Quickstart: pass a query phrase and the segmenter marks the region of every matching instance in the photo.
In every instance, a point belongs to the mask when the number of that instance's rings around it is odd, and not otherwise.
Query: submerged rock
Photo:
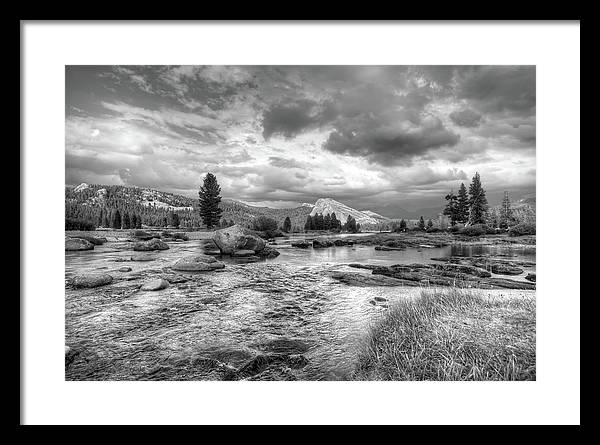
[[[132,271],[132,268],[127,266],[126,266],[119,268],[118,271],[121,272],[128,272]]]
[[[244,379],[253,380],[297,380],[291,369],[300,369],[304,367],[308,364],[308,360],[303,355],[295,354],[260,354],[250,360],[244,364],[237,370],[231,370],[225,374],[224,380],[240,380]]]
[[[130,257],[131,261],[141,262],[142,261],[152,261],[156,259],[156,258],[157,257],[152,254],[135,254]]]
[[[157,279],[151,280],[143,284],[140,290],[145,291],[152,291],[161,290],[166,288],[169,286],[169,282],[164,279],[161,278]]]
[[[65,368],[68,368],[79,354],[79,351],[77,351],[70,347],[65,345]]]
[[[309,350],[309,344],[302,340],[298,339],[280,338],[252,345],[256,348],[263,351],[280,354],[301,354]]]
[[[193,256],[183,257],[173,264],[172,269],[182,271],[209,271],[219,269],[223,269],[225,266],[225,264],[217,260],[213,256],[205,255],[195,255]]]
[[[344,284],[363,287],[372,286],[417,286],[420,284],[412,281],[403,280],[382,275],[372,275],[363,273],[345,272],[337,271],[331,273],[330,276]]]
[[[94,250],[94,244],[87,240],[80,238],[69,238],[65,240],[65,251],[77,251]]]
[[[249,230],[237,225],[215,231],[212,239],[220,250],[222,254],[232,254],[236,251],[243,250],[252,250],[256,252],[259,252],[265,248],[266,244],[265,240],[253,234]]]
[[[255,251],[253,250],[237,250],[232,253],[232,256],[237,257],[246,257],[255,255]]]
[[[170,248],[164,241],[154,238],[148,241],[144,241],[136,242],[133,247],[133,251],[145,251],[162,250],[166,250]]]
[[[375,248],[373,249],[380,251],[392,251],[401,250],[405,250],[405,247],[398,247],[380,246],[375,246]]]
[[[102,286],[109,284],[113,282],[113,278],[111,275],[99,273],[92,273],[90,274],[83,274],[73,277],[71,281],[71,285],[76,288],[92,288]]]

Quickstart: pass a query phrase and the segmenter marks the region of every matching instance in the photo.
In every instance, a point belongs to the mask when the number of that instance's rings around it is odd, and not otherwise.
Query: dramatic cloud
[[[534,191],[536,128],[535,66],[70,66],[66,68],[66,184],[84,182],[129,185],[154,188],[194,196],[207,170],[216,173],[225,197],[274,206],[292,206],[329,196],[359,208],[367,208],[389,216],[402,216],[403,209],[441,206],[444,194],[479,172],[492,200],[507,188],[517,196]]]
[[[481,115],[469,109],[465,109],[463,110],[451,112],[449,116],[452,121],[457,125],[461,127],[476,127],[480,124],[482,117]]]

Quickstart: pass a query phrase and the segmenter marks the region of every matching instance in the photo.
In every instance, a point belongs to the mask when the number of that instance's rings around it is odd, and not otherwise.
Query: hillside
[[[99,226],[104,226],[103,215],[107,214],[112,210],[117,209],[122,213],[134,213],[141,216],[143,224],[149,226],[163,226],[167,224],[169,212],[174,211],[179,215],[181,227],[202,227],[202,221],[197,210],[198,200],[188,197],[147,188],[99,185],[82,183],[78,187],[65,187],[65,216],[71,218],[80,218],[92,221]],[[274,209],[266,207],[255,207],[230,199],[224,198],[220,206],[223,211],[222,219],[233,223],[251,227],[254,219],[259,216],[265,216],[273,218],[281,226],[288,215],[291,219],[292,227],[303,228],[307,216],[312,208],[304,205],[296,208],[286,209]]]

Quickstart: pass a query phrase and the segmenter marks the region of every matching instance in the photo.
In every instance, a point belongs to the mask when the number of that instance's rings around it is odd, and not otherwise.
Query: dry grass
[[[357,367],[351,378],[355,380],[536,380],[536,352],[535,297],[505,298],[493,298],[484,296],[479,292],[460,289],[423,291],[419,297],[398,302],[372,327],[359,356]]]

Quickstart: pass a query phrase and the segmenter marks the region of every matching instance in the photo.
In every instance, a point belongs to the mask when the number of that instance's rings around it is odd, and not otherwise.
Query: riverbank
[[[453,288],[448,290],[433,289],[422,291],[417,296],[396,301],[382,317],[372,325],[359,353],[356,367],[349,379],[356,380],[536,380],[536,311],[535,294],[509,294],[499,297],[480,291]]]

